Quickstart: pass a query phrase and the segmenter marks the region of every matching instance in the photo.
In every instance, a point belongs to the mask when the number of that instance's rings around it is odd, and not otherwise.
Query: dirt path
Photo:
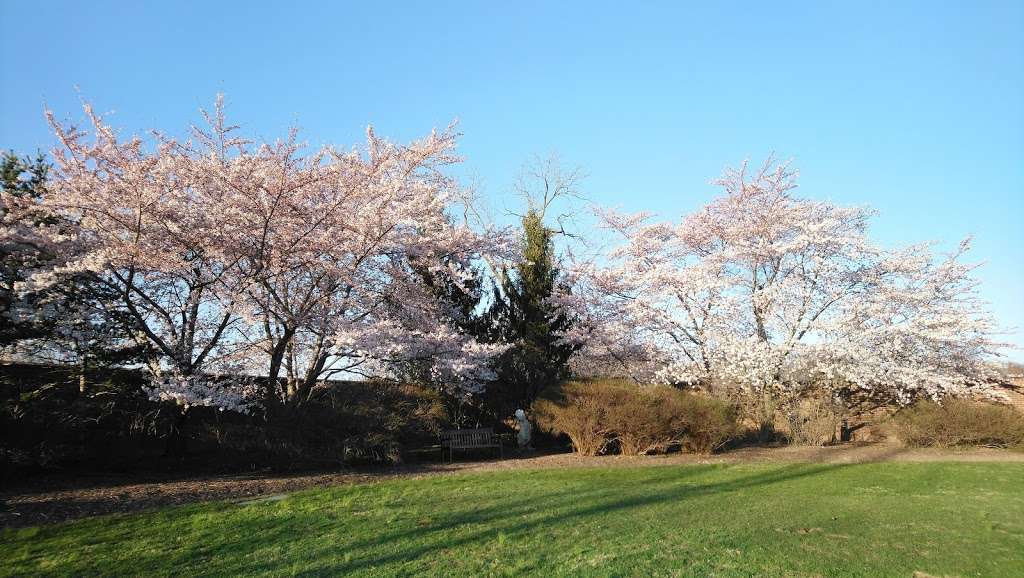
[[[313,474],[289,475],[266,473],[239,476],[168,479],[87,476],[27,480],[0,488],[0,527],[18,527],[51,523],[104,514],[136,511],[171,505],[216,500],[245,500],[263,496],[274,496],[306,488],[381,481],[398,477],[417,477],[457,472],[514,470],[522,469],[663,466],[689,464],[714,464],[792,462],[829,463],[958,461],[963,462],[1024,462],[1024,453],[992,449],[949,450],[911,449],[889,444],[847,445],[823,448],[798,447],[746,448],[706,457],[685,454],[628,457],[622,456],[583,457],[570,454],[538,455],[495,461],[411,465],[369,470],[352,470]]]

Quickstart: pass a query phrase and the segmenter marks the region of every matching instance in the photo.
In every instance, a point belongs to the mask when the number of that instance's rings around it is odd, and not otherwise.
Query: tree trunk
[[[280,375],[286,353],[294,335],[295,331],[289,328],[285,328],[277,341],[271,351],[270,362],[265,394],[266,400],[266,404],[268,408],[276,406],[279,400],[280,379]]]
[[[329,357],[328,353],[324,351],[317,356],[315,361],[307,370],[305,374],[300,380],[291,403],[296,407],[308,401],[311,395],[312,389],[316,385]]]
[[[79,396],[84,396],[87,392],[87,373],[88,367],[87,360],[83,357],[80,362],[78,370],[79,374],[78,379]]]

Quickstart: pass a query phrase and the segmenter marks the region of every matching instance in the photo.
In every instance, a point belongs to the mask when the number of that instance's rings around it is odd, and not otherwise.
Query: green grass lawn
[[[170,508],[148,513],[98,518],[52,526],[5,531],[0,537],[0,574],[121,575],[344,575],[519,575],[846,576],[912,576],[915,571],[942,576],[1024,576],[1024,464],[884,463],[852,465],[799,464],[690,466],[520,471],[441,476],[305,491],[279,501],[244,505],[219,503]]]

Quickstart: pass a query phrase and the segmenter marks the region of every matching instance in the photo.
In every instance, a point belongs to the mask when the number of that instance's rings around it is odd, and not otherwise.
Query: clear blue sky
[[[458,117],[463,133],[461,174],[479,179],[495,206],[515,206],[507,194],[520,165],[533,154],[557,150],[567,162],[585,167],[587,194],[599,203],[675,216],[703,204],[714,192],[708,181],[726,165],[776,152],[802,169],[802,194],[849,204],[869,204],[880,210],[874,236],[887,245],[934,239],[949,247],[965,235],[975,234],[974,260],[984,261],[982,293],[1005,326],[1024,326],[1024,2],[643,2],[608,4],[593,2],[394,2],[377,9],[371,3],[211,2],[5,2],[0,3],[4,62],[0,71],[0,147],[29,152],[53,145],[42,115],[44,103],[62,116],[80,117],[79,98],[87,98],[128,133],[154,127],[174,132],[198,120],[197,108],[210,105],[218,91],[226,94],[231,117],[256,135],[274,139],[296,123],[311,143],[357,143],[368,122],[389,137],[408,140]],[[1010,339],[1024,346],[1020,331]]]

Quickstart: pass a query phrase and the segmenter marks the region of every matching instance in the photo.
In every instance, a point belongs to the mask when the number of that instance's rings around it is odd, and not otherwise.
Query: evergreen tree
[[[15,284],[25,281],[25,272],[47,257],[37,248],[22,238],[5,236],[0,239],[0,321],[0,347],[11,345],[21,340],[40,336],[40,327],[35,323],[21,318],[15,311],[21,301],[15,292]],[[42,198],[49,166],[41,152],[35,159],[20,157],[12,151],[4,151],[0,156],[0,225],[13,229],[15,224],[12,219],[23,218],[20,214],[16,217],[9,211],[15,202],[39,202]]]
[[[560,343],[558,333],[569,326],[570,319],[548,300],[555,292],[569,290],[559,284],[559,272],[556,265],[553,241],[554,232],[545,226],[542,211],[534,207],[522,218],[523,246],[522,260],[503,275],[502,290],[491,308],[490,316],[497,338],[513,345],[500,359],[497,367],[499,378],[486,394],[488,403],[499,418],[507,416],[519,408],[528,408],[543,389],[569,377],[568,361],[574,350],[572,346]]]

